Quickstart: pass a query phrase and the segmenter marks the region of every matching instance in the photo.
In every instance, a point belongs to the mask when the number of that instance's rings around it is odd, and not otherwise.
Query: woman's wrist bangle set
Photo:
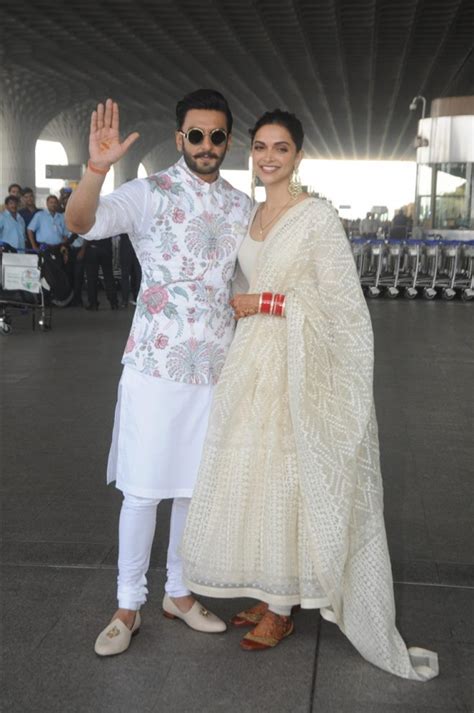
[[[285,315],[285,295],[266,292],[260,294],[258,313],[267,314],[282,317]]]

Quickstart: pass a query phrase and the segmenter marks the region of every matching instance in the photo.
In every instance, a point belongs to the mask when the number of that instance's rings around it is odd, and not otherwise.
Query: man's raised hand
[[[120,141],[119,126],[119,105],[108,98],[105,104],[99,103],[96,110],[92,113],[89,142],[89,147],[90,159],[93,165],[100,169],[108,170],[112,164],[116,163],[127,151],[134,142],[139,138],[139,134],[136,132],[131,133],[123,142]]]

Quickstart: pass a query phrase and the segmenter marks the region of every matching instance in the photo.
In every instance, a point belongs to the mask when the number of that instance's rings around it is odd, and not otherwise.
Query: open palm
[[[119,126],[119,105],[108,98],[105,104],[100,103],[92,114],[91,121],[89,143],[89,150],[90,158],[93,164],[101,168],[108,168],[119,160],[139,137],[138,133],[134,132],[127,137],[123,142],[120,141]]]

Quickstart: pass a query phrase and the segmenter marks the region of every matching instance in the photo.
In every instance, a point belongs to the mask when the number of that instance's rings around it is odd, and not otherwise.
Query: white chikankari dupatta
[[[439,673],[436,653],[417,648],[407,649],[396,627],[392,577],[383,517],[383,492],[379,461],[378,437],[373,398],[373,337],[370,319],[347,238],[334,210],[324,201],[309,198],[290,209],[269,234],[261,251],[251,292],[271,291],[286,294],[286,319],[261,315],[241,320],[216,391],[197,487],[193,496],[183,547],[185,573],[190,589],[212,596],[254,596],[269,600],[318,607],[318,591],[330,606],[321,607],[321,616],[335,622],[361,654],[374,665],[405,678],[427,681]],[[299,501],[293,510],[285,504],[285,491]],[[292,516],[299,522],[287,530],[299,534],[286,536],[284,529]],[[285,549],[291,537],[293,550]],[[272,497],[278,487],[283,495]],[[272,566],[263,572],[268,560]]]

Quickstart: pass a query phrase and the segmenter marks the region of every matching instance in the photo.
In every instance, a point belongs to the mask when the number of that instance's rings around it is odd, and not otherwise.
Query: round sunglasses
[[[212,129],[211,131],[207,132],[199,128],[191,128],[186,132],[178,129],[178,133],[182,134],[192,145],[198,145],[203,142],[205,136],[208,135],[213,145],[219,146],[225,143],[227,139],[227,131],[220,129]]]

